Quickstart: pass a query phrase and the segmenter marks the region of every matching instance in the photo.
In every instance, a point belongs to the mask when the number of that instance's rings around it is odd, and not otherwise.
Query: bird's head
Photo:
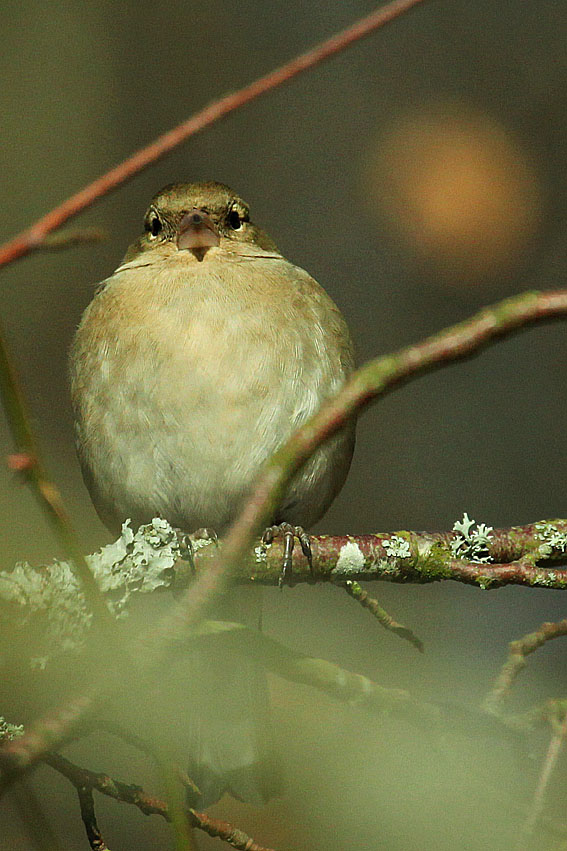
[[[206,182],[169,184],[154,196],[145,214],[143,235],[130,246],[123,262],[128,263],[142,255],[148,260],[184,252],[191,254],[196,261],[202,262],[209,253],[214,256],[221,252],[236,255],[271,253],[279,256],[278,249],[270,237],[250,220],[249,208],[245,201],[226,185],[212,181]]]

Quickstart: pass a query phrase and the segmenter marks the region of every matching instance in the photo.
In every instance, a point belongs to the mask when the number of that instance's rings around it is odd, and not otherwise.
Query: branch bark
[[[92,793],[94,790],[117,801],[134,805],[145,815],[156,814],[170,822],[170,812],[166,802],[145,792],[140,786],[125,783],[115,779],[104,773],[94,772],[76,765],[57,753],[45,754],[43,761],[70,781],[78,791],[81,804],[81,811],[91,846],[102,851],[106,846],[102,844],[97,845],[95,841],[102,841],[96,822]],[[272,851],[259,845],[242,831],[229,823],[191,809],[187,808],[187,817],[191,825],[216,838],[220,838],[239,851]]]
[[[422,644],[410,630],[392,620],[365,592],[352,593],[359,580],[422,584],[451,580],[475,585],[483,590],[509,585],[518,585],[563,590],[567,583],[567,544],[567,520],[558,519],[492,531],[482,562],[455,557],[453,551],[459,534],[454,531],[434,533],[401,531],[357,536],[312,536],[313,574],[299,546],[294,549],[293,583],[332,582],[342,587],[350,583],[349,593],[367,606],[385,627],[393,630],[420,648]],[[123,614],[139,596],[188,588],[189,595],[208,573],[220,554],[217,544],[209,538],[178,533],[159,517],[134,533],[126,523],[119,539],[86,559],[100,593],[114,619]],[[0,609],[5,633],[12,645],[3,649],[8,657],[15,652],[12,636],[25,631],[27,645],[40,649],[43,663],[59,653],[80,650],[92,637],[92,621],[81,587],[68,562],[60,561],[37,569],[22,562],[9,571],[0,571]],[[284,551],[280,541],[267,545],[258,540],[245,554],[231,577],[234,582],[278,585]],[[193,540],[192,562],[188,560],[187,539]]]

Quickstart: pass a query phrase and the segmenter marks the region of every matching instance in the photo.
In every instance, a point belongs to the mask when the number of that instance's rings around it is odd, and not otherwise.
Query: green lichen
[[[394,557],[403,559],[411,557],[411,550],[409,542],[407,539],[398,535],[392,535],[390,538],[381,540],[386,553],[390,557]]]
[[[567,534],[560,531],[555,525],[550,522],[537,523],[535,527],[538,531],[534,537],[542,542],[537,549],[542,556],[550,556],[554,554],[567,552]]]
[[[473,562],[482,563],[487,563],[492,560],[489,551],[493,528],[482,523],[475,526],[475,521],[469,518],[465,511],[462,521],[456,521],[453,525],[454,537],[449,544],[453,557],[466,559]]]
[[[17,725],[6,721],[4,717],[0,716],[0,743],[7,740],[12,740],[18,738],[23,735],[24,729],[23,725]]]
[[[567,581],[560,579],[555,571],[542,570],[537,571],[529,580],[529,584],[533,586],[560,589],[567,587]]]
[[[379,573],[380,577],[395,577],[397,578],[401,576],[401,572],[399,568],[396,564],[389,561],[385,559],[380,559],[377,564],[376,568]]]
[[[446,547],[440,542],[434,542],[426,552],[421,553],[419,558],[414,565],[416,570],[420,576],[420,581],[424,583],[438,581],[453,578],[453,573],[447,562],[450,554]]]

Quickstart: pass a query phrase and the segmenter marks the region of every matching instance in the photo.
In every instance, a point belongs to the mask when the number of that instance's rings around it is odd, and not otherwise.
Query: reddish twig
[[[134,805],[145,815],[157,814],[170,822],[169,808],[166,803],[159,798],[150,795],[140,787],[117,780],[104,773],[94,772],[76,765],[57,753],[47,753],[42,760],[59,773],[66,777],[78,790],[81,801],[81,811],[83,815],[83,798],[86,804],[86,816],[85,827],[89,823],[92,833],[96,836],[96,821],[92,804],[92,791],[95,790],[117,801]],[[207,833],[213,837],[221,839],[240,851],[272,851],[259,845],[242,831],[227,822],[213,818],[206,814],[187,808],[187,816],[191,825]],[[93,845],[89,835],[92,848],[105,849],[104,845]]]
[[[509,656],[502,668],[495,684],[485,701],[484,708],[488,711],[494,712],[498,710],[520,672],[526,665],[526,657],[536,651],[547,642],[556,638],[567,636],[567,618],[557,623],[544,622],[538,630],[528,634],[517,640],[513,641],[509,644]]]
[[[209,105],[190,118],[145,147],[68,199],[30,227],[0,247],[0,267],[27,254],[41,243],[46,234],[54,230],[97,200],[153,163],[191,136],[233,111],[343,50],[350,45],[390,22],[423,0],[394,0],[385,6],[373,12],[337,34],[238,91],[230,94]]]
[[[552,773],[567,735],[567,713],[563,712],[562,720],[554,719],[553,732],[545,759],[543,763],[538,782],[530,810],[520,832],[519,838],[515,851],[524,851],[528,846],[529,841],[532,836],[543,811],[546,791],[549,785]]]

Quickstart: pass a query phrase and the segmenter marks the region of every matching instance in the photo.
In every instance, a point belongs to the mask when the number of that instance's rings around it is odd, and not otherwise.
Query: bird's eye
[[[154,214],[147,220],[146,225],[146,229],[152,237],[156,237],[161,231],[163,226],[159,216]]]
[[[236,209],[232,209],[228,216],[228,222],[231,228],[235,230],[239,230],[242,226],[242,220],[240,215]]]

